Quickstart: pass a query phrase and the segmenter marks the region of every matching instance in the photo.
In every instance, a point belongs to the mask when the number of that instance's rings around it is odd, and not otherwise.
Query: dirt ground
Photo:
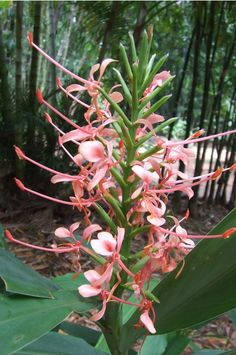
[[[16,238],[36,245],[45,246],[49,246],[55,242],[54,230],[60,226],[67,226],[81,218],[82,220],[82,216],[78,216],[78,212],[69,208],[54,205],[26,195],[22,192],[13,192],[10,196],[6,196],[2,202],[0,208],[0,221],[4,228],[8,228]],[[47,253],[31,249],[15,244],[11,244],[10,249],[24,262],[30,265],[36,270],[46,276],[52,276],[61,275],[76,270],[68,256],[60,254]],[[191,337],[194,342],[204,349],[221,349],[225,350],[229,349],[236,348],[236,331],[227,315],[223,315],[218,319],[199,329],[192,332]],[[206,233],[228,213],[227,209],[220,206],[209,207],[202,203],[199,207],[201,222],[190,217],[188,221],[188,231],[192,233]],[[95,327],[92,323],[79,318],[75,315],[70,318],[75,322],[79,322],[91,327]],[[85,269],[92,268],[91,261],[82,255],[81,263]],[[192,350],[188,347],[183,354],[188,355],[192,354]],[[185,202],[183,199],[180,211],[185,209]]]

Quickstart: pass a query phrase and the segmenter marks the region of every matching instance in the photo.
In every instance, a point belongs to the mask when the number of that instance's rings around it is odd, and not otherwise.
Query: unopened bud
[[[220,177],[223,171],[223,168],[218,168],[213,174],[211,177],[212,180],[216,180],[219,176]]]
[[[228,238],[234,233],[236,233],[236,228],[234,227],[227,230],[227,231],[223,233],[223,238]]]
[[[28,42],[31,47],[32,47],[33,41],[33,36],[32,32],[29,32],[27,36]]]
[[[62,86],[60,78],[56,78],[56,82],[59,88]]]
[[[50,123],[52,123],[52,119],[50,115],[47,113],[45,113],[44,116],[46,120]]]
[[[19,179],[15,178],[15,182],[18,187],[23,191],[25,191],[25,187],[21,181]]]
[[[43,104],[44,99],[43,98],[42,93],[40,89],[37,89],[36,93],[37,99],[40,104]]]
[[[19,159],[24,160],[25,158],[25,156],[22,150],[18,147],[14,145],[15,151]]]
[[[14,241],[14,239],[10,231],[9,230],[5,230],[5,234],[6,238],[10,240],[10,241]]]

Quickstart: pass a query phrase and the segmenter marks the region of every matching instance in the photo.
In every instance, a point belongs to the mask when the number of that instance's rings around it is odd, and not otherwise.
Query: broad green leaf
[[[180,332],[175,332],[167,335],[167,339],[168,343],[166,348],[162,355],[170,355],[168,354],[175,355],[181,355],[188,344],[189,344],[190,340],[188,336],[178,333]]]
[[[19,294],[43,298],[53,298],[53,294],[58,288],[53,282],[46,278],[42,276],[38,273],[23,263],[18,259],[11,253],[4,249],[0,249],[0,277],[3,281],[6,287],[6,291]]]
[[[75,278],[73,273],[68,273],[68,274],[60,276],[57,276],[53,278],[53,282],[60,288],[67,290],[77,290],[77,289],[79,286],[84,284],[88,282],[87,281],[82,273]]]
[[[8,295],[0,295],[0,329],[1,349],[4,349],[5,354],[9,354],[27,345],[43,335],[60,323],[73,311],[83,313],[96,306],[96,304],[90,303],[88,300],[87,302],[79,296],[77,291],[60,290],[54,293],[55,299],[46,299],[34,298],[18,295],[6,296]]]
[[[155,304],[156,320],[155,326],[159,334],[166,333],[191,326],[213,318],[236,307],[236,285],[235,281],[236,267],[236,260],[235,256],[236,244],[236,234],[227,239],[210,239],[201,241],[185,259],[185,265],[180,275],[176,279],[176,276],[182,264],[159,283],[153,292],[160,300],[160,304]],[[139,321],[140,314],[137,310],[122,329],[121,339],[121,343],[124,348],[128,345],[133,344],[135,340],[145,333],[145,330],[141,329],[133,331],[133,325]],[[212,230],[210,234],[215,234],[222,233],[228,229],[236,226],[236,209],[234,209]]]
[[[167,335],[155,335],[153,336],[147,336],[145,340],[141,349],[140,355],[163,355],[165,350],[167,346]]]
[[[95,346],[101,334],[101,332],[93,330],[93,329],[82,326],[81,325],[66,321],[60,324],[59,329],[63,330],[65,332],[70,335],[84,339],[88,344]]]
[[[0,3],[0,8],[5,9],[7,9],[12,6],[13,2],[14,1],[8,0],[3,0],[5,1],[1,0]]]
[[[51,332],[42,337],[35,342],[29,345],[23,349],[16,352],[16,354],[23,355],[76,355],[74,354],[83,355],[105,355],[105,353],[99,350],[97,350],[83,340],[72,336],[67,335],[63,335],[53,332]]]

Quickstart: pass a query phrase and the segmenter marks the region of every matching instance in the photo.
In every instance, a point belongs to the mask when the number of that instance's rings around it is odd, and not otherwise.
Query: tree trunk
[[[37,80],[38,58],[38,53],[33,47],[32,49],[31,64],[29,82],[29,105],[31,113],[28,121],[27,136],[27,147],[29,152],[32,152],[34,150],[35,142],[35,134],[36,106],[36,98]],[[33,38],[35,43],[39,46],[40,33],[40,29],[41,7],[41,1],[36,1],[33,3],[34,7],[34,21]]]
[[[0,75],[0,83],[1,105],[1,110],[3,122],[3,132],[1,132],[1,144],[3,148],[8,146],[13,147],[15,139],[14,124],[13,111],[12,113],[13,104],[11,98],[11,92],[9,84],[8,75],[8,70],[6,61],[5,50],[2,34],[3,34],[3,25],[1,21],[1,15],[0,18]],[[8,160],[10,161],[12,166],[14,166],[15,158],[14,149],[12,148],[8,153]]]
[[[22,30],[23,8],[23,2],[19,1],[16,4],[16,58],[15,81],[15,90],[16,106],[15,115],[16,113],[15,122],[15,144],[21,147],[23,143],[24,122],[22,112]],[[17,158],[16,163],[16,175],[21,179],[23,179],[24,173],[24,165]]]

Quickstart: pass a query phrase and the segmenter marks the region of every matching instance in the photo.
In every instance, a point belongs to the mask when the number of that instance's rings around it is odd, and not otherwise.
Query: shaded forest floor
[[[50,247],[55,241],[54,230],[60,226],[68,226],[73,222],[83,218],[82,216],[78,216],[78,212],[64,207],[58,206],[29,197],[20,192],[15,192],[5,196],[1,195],[0,216],[0,221],[4,228],[10,229],[15,237],[23,241],[37,245]],[[66,273],[76,271],[76,269],[68,255],[48,253],[35,250],[16,244],[12,244],[8,246],[13,253],[24,262],[30,265],[36,270],[46,276],[53,276],[62,275]],[[220,349],[224,350],[236,348],[236,331],[226,314],[216,320],[201,328],[192,332],[191,336],[193,341],[201,347],[205,349]],[[188,231],[193,234],[206,233],[222,219],[228,212],[225,208],[218,206],[210,207],[202,203],[199,207],[200,215],[198,219],[189,218],[188,223]],[[93,267],[92,263],[86,256],[82,255],[81,260],[84,269],[89,269]],[[86,324],[91,327],[95,326],[90,322],[80,318],[76,315],[71,317],[71,321]],[[186,201],[182,200],[179,210],[185,210]],[[187,348],[183,354],[189,355],[192,354],[191,348]],[[136,242],[140,245],[140,240]]]

